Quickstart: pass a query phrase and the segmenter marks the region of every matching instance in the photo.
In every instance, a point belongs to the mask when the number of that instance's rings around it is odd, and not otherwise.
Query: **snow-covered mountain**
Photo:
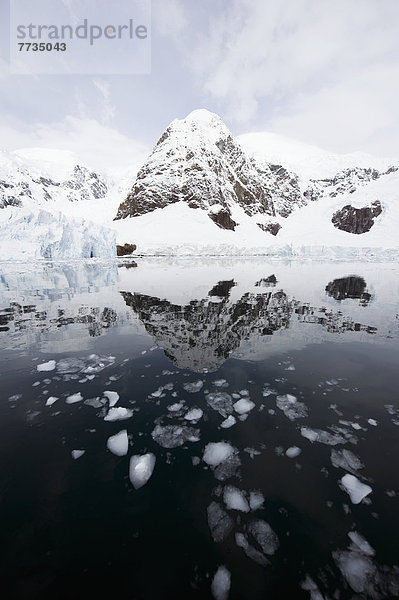
[[[87,167],[73,153],[34,148],[0,153],[0,252],[4,258],[62,258],[115,257],[116,244],[130,248],[136,245],[138,254],[173,255],[284,255],[374,257],[390,258],[398,255],[399,197],[399,161],[379,159],[363,154],[337,155],[272,134],[262,133],[233,137],[219,116],[204,109],[192,111],[185,119],[172,121],[161,136],[153,151],[137,174],[131,171],[118,182]]]
[[[395,231],[399,218],[398,164],[388,159],[377,159],[365,154],[337,155],[268,134],[249,134],[235,139],[218,116],[205,110],[196,110],[182,120],[174,120],[161,136],[151,155],[138,173],[132,188],[125,201],[121,203],[115,218],[119,243],[136,243],[139,252],[152,254],[279,254],[324,253],[323,248],[354,248],[357,255],[360,248],[399,248]]]

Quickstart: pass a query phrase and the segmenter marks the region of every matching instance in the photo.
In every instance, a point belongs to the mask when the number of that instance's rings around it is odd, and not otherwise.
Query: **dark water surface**
[[[345,263],[268,263],[263,260],[150,260],[124,265],[95,262],[0,265],[0,424],[1,598],[13,599],[127,598],[132,599],[207,598],[256,599],[399,598],[399,269],[395,264]],[[137,490],[128,475],[131,456],[154,455],[155,466],[148,482]],[[109,437],[125,430],[129,439],[127,454],[118,457],[106,447]]]

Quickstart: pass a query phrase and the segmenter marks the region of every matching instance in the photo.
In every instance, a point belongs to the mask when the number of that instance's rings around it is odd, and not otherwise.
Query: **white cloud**
[[[398,85],[399,47],[397,28],[399,17],[399,2],[395,0],[325,0],[319,3],[312,0],[232,0],[226,7],[225,12],[212,20],[191,54],[191,64],[201,81],[204,92],[224,110],[224,117],[241,126],[253,127],[254,122],[262,122],[263,127],[326,145],[349,147],[371,142],[379,128],[395,123],[398,127],[397,106],[399,99]],[[313,140],[305,133],[308,127],[311,131]],[[342,144],[338,144],[340,135]]]
[[[160,34],[166,37],[173,37],[178,35],[187,27],[187,19],[185,10],[183,4],[180,0],[153,0],[152,5],[152,18],[155,26]]]
[[[116,109],[115,105],[112,104],[111,99],[111,88],[109,83],[102,79],[98,78],[99,79],[93,79],[93,83],[96,89],[99,91],[101,99],[101,121],[103,124],[107,124],[111,122],[115,115]]]
[[[2,142],[2,147],[11,150],[26,147],[39,147],[72,151],[88,166],[120,176],[128,169],[139,166],[149,154],[149,149],[122,134],[118,131],[93,119],[70,116],[66,116],[62,121],[51,123],[37,123],[27,127],[25,123],[14,121],[13,126],[0,124],[0,138]]]

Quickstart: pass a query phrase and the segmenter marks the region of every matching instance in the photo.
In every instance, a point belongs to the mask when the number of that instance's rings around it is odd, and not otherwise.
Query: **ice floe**
[[[243,549],[246,555],[252,560],[261,566],[265,567],[270,564],[270,562],[263,553],[252,546],[248,541],[247,537],[242,533],[238,531],[235,535],[235,538],[237,546]]]
[[[297,400],[296,396],[289,394],[281,395],[276,397],[276,404],[278,408],[282,411],[289,420],[293,421],[297,419],[306,417],[308,414],[308,410],[305,404]]]
[[[193,408],[188,411],[184,417],[186,420],[191,421],[197,421],[202,418],[203,414],[202,410],[198,408]]]
[[[341,435],[327,432],[323,430],[315,429],[311,429],[307,427],[301,427],[301,435],[305,438],[312,442],[317,442],[332,446],[340,444],[345,444],[347,440]]]
[[[250,508],[247,500],[244,495],[244,493],[237,488],[233,486],[226,486],[224,490],[223,497],[224,502],[227,508],[231,510],[236,510],[244,512],[249,512]]]
[[[125,420],[131,418],[133,415],[133,410],[122,407],[112,407],[114,408],[110,408],[107,414],[104,418],[104,421],[115,422],[113,421]]]
[[[103,396],[108,399],[109,403],[109,407],[114,407],[116,403],[117,403],[119,399],[119,394],[116,392],[107,390],[103,392]]]
[[[56,368],[56,361],[54,360],[49,360],[48,362],[42,363],[38,365],[37,366],[37,371],[41,372],[45,372],[52,371]]]
[[[207,510],[208,524],[214,541],[218,543],[224,540],[233,528],[234,523],[232,519],[222,508],[218,503],[213,501],[208,507]]]
[[[107,441],[107,447],[111,452],[117,456],[124,456],[127,454],[129,445],[128,440],[127,430],[123,430],[118,433],[114,435],[109,437]]]
[[[82,393],[78,392],[67,397],[66,399],[66,403],[69,404],[75,404],[73,403],[81,402],[83,399]]]
[[[74,460],[76,460],[78,459],[85,454],[85,450],[72,450],[71,454]]]
[[[214,386],[221,388],[228,387],[228,382],[224,379],[218,379],[220,380],[215,380],[212,382]]]
[[[349,494],[352,504],[358,504],[367,496],[372,492],[372,488],[366,484],[363,484],[355,475],[347,474],[340,479],[341,483],[345,490]]]
[[[148,453],[143,455],[135,455],[130,458],[129,471],[129,477],[132,484],[136,490],[144,486],[148,481],[151,477],[155,466],[156,458],[153,453]]]
[[[223,566],[219,566],[215,574],[211,585],[211,589],[213,597],[217,600],[227,600],[229,595],[231,584],[231,577],[230,573],[226,567],[222,565]]]
[[[52,406],[59,398],[52,396],[48,398],[46,402],[46,406]]]
[[[373,426],[377,426],[377,421],[371,418],[370,419],[369,418],[367,422],[369,422],[367,423]]]
[[[301,587],[303,590],[311,592],[310,593],[310,600],[324,600],[324,598],[319,589],[317,585],[309,575],[307,575],[304,582],[302,582]]]
[[[229,415],[220,425],[222,428],[227,429],[235,425],[236,423],[236,419],[233,415]]]
[[[265,500],[263,495],[260,491],[256,490],[250,492],[249,501],[249,503],[251,511],[254,511],[263,508],[264,502]]]
[[[199,392],[202,388],[204,382],[201,380],[197,380],[199,381],[191,382],[187,383],[183,385],[184,390],[190,393],[195,393]]]
[[[279,547],[279,541],[277,536],[269,524],[265,521],[259,519],[249,523],[248,527],[248,531],[254,538],[261,548],[263,553],[271,556],[276,552]]]
[[[200,439],[200,431],[191,427],[186,426],[172,425],[165,426],[157,425],[151,434],[153,439],[161,446],[169,449],[181,446],[187,441],[192,442],[198,442]]]
[[[291,446],[293,447],[288,448],[285,453],[287,457],[292,458],[298,457],[301,452],[301,450],[300,448],[296,446]]]
[[[208,405],[214,410],[219,413],[222,417],[226,418],[233,413],[233,404],[231,395],[230,395],[225,392],[218,392],[214,393],[210,393],[206,395],[206,400]]]
[[[353,473],[365,467],[358,457],[350,451],[346,449],[339,450],[331,449],[331,461],[332,465],[336,468],[342,468],[347,471]]]
[[[236,412],[241,415],[242,415],[251,411],[255,406],[255,404],[250,400],[246,398],[243,398],[235,402],[233,406],[235,411]]]
[[[355,531],[348,532],[348,536],[351,540],[355,546],[355,548],[359,550],[364,554],[368,556],[375,556],[375,551],[368,542],[362,535]]]
[[[234,449],[229,443],[225,442],[218,442],[214,443],[208,443],[205,448],[203,459],[207,464],[213,467],[217,466],[229,458],[234,453]]]

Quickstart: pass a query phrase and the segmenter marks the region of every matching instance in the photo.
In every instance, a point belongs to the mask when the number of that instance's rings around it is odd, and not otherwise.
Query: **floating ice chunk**
[[[289,420],[293,421],[297,419],[306,417],[308,414],[308,410],[305,404],[298,401],[296,397],[290,394],[287,394],[282,396],[277,396],[276,400],[276,404],[279,409],[282,410],[285,415]]]
[[[103,392],[103,396],[108,399],[109,403],[109,407],[114,407],[117,402],[118,402],[119,398],[119,394],[117,392],[108,390]]]
[[[301,435],[305,438],[312,442],[317,442],[333,446],[339,444],[345,444],[347,440],[342,436],[338,434],[334,434],[321,430],[313,430],[307,427],[301,427]]]
[[[346,492],[348,493],[353,504],[358,504],[367,496],[372,492],[372,488],[369,486],[359,481],[354,475],[347,474],[341,478],[341,482]]]
[[[236,399],[240,399],[241,398],[240,394],[234,392],[231,394],[232,398]]]
[[[375,595],[374,582],[373,583],[376,573],[376,569],[370,558],[365,556],[358,552],[354,551],[345,551],[341,552],[337,551],[332,554],[336,563],[342,574],[353,591],[360,593],[365,592],[369,598],[378,598],[381,596]]]
[[[222,422],[220,426],[225,429],[232,427],[236,423],[236,419],[234,416],[230,415],[229,417]]]
[[[22,394],[15,394],[8,397],[8,399],[11,402],[15,402],[22,398]],[[44,391],[43,393],[49,393],[45,391]]]
[[[369,418],[367,422],[371,425],[373,426],[377,426],[377,421],[373,419]]]
[[[178,402],[180,403],[175,403],[167,407],[168,411],[172,412],[176,412],[180,411],[183,407],[184,406],[184,402]]]
[[[73,450],[71,453],[72,456],[75,461],[85,454],[85,450]]]
[[[104,406],[107,402],[108,401],[104,398],[97,397],[93,398],[85,399],[84,404],[90,406],[94,408],[100,408]]]
[[[301,584],[301,588],[306,591],[310,591],[310,600],[324,600],[324,598],[320,592],[319,588],[309,575],[307,575],[305,581]]]
[[[67,404],[71,404],[79,402],[83,400],[83,397],[79,391],[78,393],[71,395],[66,398],[66,402]]]
[[[215,542],[220,542],[224,540],[233,528],[233,521],[229,515],[224,511],[218,503],[213,502],[207,507],[208,524],[211,531],[212,536]]]
[[[157,425],[151,434],[153,439],[161,446],[169,449],[178,447],[183,445],[186,441],[193,442],[199,441],[199,430],[191,427],[171,425],[165,426]]]
[[[261,548],[263,553],[268,555],[272,555],[276,552],[279,547],[279,542],[277,536],[268,523],[262,520],[256,520],[251,522],[248,526],[248,531],[254,538]]]
[[[218,569],[214,577],[211,585],[211,589],[213,597],[217,600],[227,600],[229,595],[231,584],[231,577],[230,573],[226,567],[222,565]]]
[[[242,548],[247,556],[261,566],[265,566],[269,565],[269,561],[264,554],[250,545],[247,539],[243,533],[236,533],[235,538],[237,546]]]
[[[255,404],[250,400],[246,398],[243,398],[235,402],[233,406],[235,411],[239,414],[242,415],[251,411],[255,406]]]
[[[38,387],[36,386],[40,385],[40,381],[35,381],[32,385],[32,387]]]
[[[362,535],[355,531],[352,531],[347,534],[351,540],[360,551],[364,554],[368,556],[375,556],[375,551],[368,542]]]
[[[211,408],[219,413],[222,417],[227,418],[233,411],[233,405],[231,396],[225,392],[217,392],[215,393],[210,393],[206,396],[206,400],[208,404]]]
[[[226,486],[224,490],[223,498],[226,505],[228,509],[241,511],[244,512],[249,512],[250,508],[246,499],[242,491],[235,487],[231,486]]]
[[[342,468],[347,471],[353,473],[364,467],[364,466],[358,457],[350,451],[345,449],[339,450],[331,449],[331,461],[332,465],[336,468]]]
[[[249,395],[249,391],[247,389],[243,389],[239,391],[239,394],[242,396],[247,396]]]
[[[294,365],[292,364],[289,365],[283,370],[288,371],[295,371],[296,369]]]
[[[204,382],[201,380],[197,380],[199,381],[191,382],[187,383],[183,385],[183,387],[186,391],[190,393],[194,393],[198,392],[202,389],[203,385]]]
[[[48,398],[46,402],[46,406],[52,406],[59,398],[51,396],[51,397]]]
[[[213,467],[217,466],[229,458],[234,453],[234,449],[229,443],[225,442],[218,442],[214,443],[208,443],[205,448],[203,459],[207,464]]]
[[[104,418],[104,421],[115,422],[113,421],[124,420],[131,418],[133,415],[133,410],[122,407],[112,407],[114,408],[110,408],[107,414]]]
[[[202,410],[198,408],[192,408],[192,409],[188,411],[184,417],[186,420],[191,421],[197,421],[202,418],[203,414]]]
[[[162,396],[164,387],[161,386],[155,391],[150,394],[150,397],[156,397],[154,398],[160,397]]]
[[[294,446],[289,448],[288,448],[285,453],[287,457],[292,458],[298,457],[301,452],[301,449],[298,447]]]
[[[254,511],[264,507],[263,506],[265,500],[263,494],[259,491],[251,491],[249,501],[250,508],[253,512]]]
[[[152,475],[155,466],[156,458],[153,453],[148,453],[143,455],[135,455],[130,458],[129,473],[129,477],[132,484],[136,490],[144,486],[148,481]]]
[[[228,382],[224,379],[221,379],[213,381],[213,385],[220,388],[227,387],[228,387]]]
[[[128,439],[127,430],[123,430],[118,433],[114,435],[109,437],[107,441],[107,447],[111,452],[117,456],[125,456],[128,451]]]
[[[41,372],[45,372],[54,370],[56,366],[56,361],[54,360],[50,360],[50,361],[37,365],[37,371]]]

